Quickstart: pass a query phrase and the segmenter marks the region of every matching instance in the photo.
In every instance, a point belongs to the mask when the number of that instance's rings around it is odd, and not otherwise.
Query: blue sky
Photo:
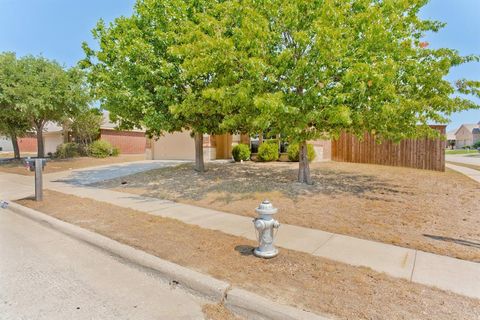
[[[130,15],[132,10],[135,0],[0,0],[0,51],[14,51],[20,56],[27,54],[41,54],[47,58],[54,59],[68,66],[74,65],[79,59],[83,58],[83,52],[81,46],[82,41],[93,43],[90,31],[101,17],[108,22],[121,15]],[[422,17],[446,22],[447,26],[439,33],[428,35],[427,40],[432,47],[448,47],[457,49],[463,54],[480,54],[480,0],[432,0],[422,11]],[[480,80],[480,63],[476,63],[454,68],[448,78],[453,80],[461,78]],[[472,110],[453,115],[447,130],[454,129],[462,123],[480,122],[480,110]]]

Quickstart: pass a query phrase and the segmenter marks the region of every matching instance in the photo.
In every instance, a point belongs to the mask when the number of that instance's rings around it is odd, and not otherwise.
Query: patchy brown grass
[[[205,304],[202,309],[203,312],[206,320],[240,320],[243,319],[235,315],[231,312],[224,306],[221,304]]]
[[[134,161],[145,160],[145,154],[135,154],[133,155],[120,155],[116,157],[100,158],[82,157],[67,159],[49,159],[45,168],[44,173],[50,173],[70,170],[83,168],[97,166]],[[0,171],[10,173],[25,175],[34,175],[34,173],[26,170],[23,160],[14,160],[0,164]]]
[[[262,199],[268,198],[279,209],[278,218],[280,222],[373,240],[474,261],[480,261],[480,185],[455,171],[439,172],[393,167],[349,163],[330,162],[312,164],[313,187],[296,183],[297,163],[277,163],[209,164],[207,173],[201,174],[193,171],[190,164],[183,165],[173,168],[158,169],[104,182],[97,186],[153,197],[162,198],[247,216],[255,216],[254,209]]]
[[[171,219],[163,218],[93,200],[46,190],[44,202],[20,199],[19,203],[43,212],[60,219],[99,233],[157,256],[213,276],[271,299],[318,313],[334,315],[342,319],[429,319],[444,320],[478,319],[480,315],[480,301],[404,280],[390,277],[367,268],[355,267],[283,248],[277,258],[266,260],[252,256],[253,242],[244,238],[229,235],[216,231],[203,229]]]

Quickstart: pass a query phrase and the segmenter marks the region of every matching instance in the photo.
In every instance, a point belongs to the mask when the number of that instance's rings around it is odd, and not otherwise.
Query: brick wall
[[[146,146],[147,140],[143,132],[120,131],[114,130],[108,130],[102,129],[100,139],[110,142],[113,146],[119,148],[121,154],[141,154],[145,153]]]
[[[37,141],[36,136],[26,136],[28,137],[19,138],[18,141],[20,152],[37,152]]]

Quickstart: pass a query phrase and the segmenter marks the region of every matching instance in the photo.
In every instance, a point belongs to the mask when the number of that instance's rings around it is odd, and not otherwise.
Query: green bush
[[[294,143],[289,145],[287,151],[289,160],[292,161],[298,162],[299,160],[299,151],[300,147],[298,143]],[[313,145],[309,144],[307,144],[307,157],[310,162],[314,160],[316,156],[315,151]]]
[[[115,157],[119,155],[120,153],[120,149],[117,147],[113,147],[112,150],[111,156],[114,156]]]
[[[114,151],[114,149],[111,144],[107,141],[101,140],[97,140],[90,144],[88,148],[88,152],[89,156],[99,158],[104,158],[113,155]]]
[[[474,145],[473,143],[473,148],[477,149],[480,148],[480,141],[477,141]]]
[[[277,161],[279,158],[279,150],[278,141],[274,140],[264,142],[259,146],[258,151],[258,155],[257,157],[259,161],[267,162],[268,161]]]
[[[244,160],[242,161],[247,161],[250,159],[251,153],[249,145],[243,144],[239,144],[235,146],[234,146],[232,150],[232,155],[235,161],[240,162],[238,161]]]
[[[80,148],[80,146],[76,143],[70,142],[72,143],[65,143],[58,145],[55,153],[55,157],[58,158],[63,159],[77,157],[81,155]]]

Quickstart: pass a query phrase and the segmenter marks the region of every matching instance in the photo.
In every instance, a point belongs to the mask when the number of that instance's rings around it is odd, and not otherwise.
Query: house
[[[147,153],[147,159],[158,160],[195,160],[195,146],[194,141],[190,131],[184,131],[164,135],[156,139],[152,139],[148,142]],[[235,134],[210,135],[205,134],[203,138],[204,156],[204,161],[224,159],[232,159],[231,151],[234,146],[240,143],[244,143],[251,146],[256,143],[258,143],[258,139],[252,138],[247,135]],[[331,150],[331,141],[320,140],[311,142],[314,146],[317,156],[315,161],[322,161],[330,158]]]
[[[44,148],[45,155],[51,154],[55,153],[58,145],[63,143],[64,139],[63,134],[63,128],[57,124],[52,122],[49,122],[45,125],[43,134]],[[18,139],[19,148],[21,153],[24,152],[37,152],[37,139],[35,134],[30,134],[26,136]]]
[[[455,129],[446,133],[446,138],[447,142],[446,144],[447,148],[455,148],[456,144],[456,139],[455,132],[459,129]]]
[[[471,146],[480,140],[480,122],[474,124],[463,124],[456,130],[455,135],[456,142],[455,145],[456,148],[461,148]]]
[[[147,140],[145,136],[145,130],[117,130],[117,125],[109,120],[109,112],[103,112],[103,119],[102,123],[100,127],[100,140],[104,140],[109,142],[113,146],[119,149],[121,154],[145,154],[146,148]]]
[[[12,152],[13,150],[13,146],[10,138],[6,136],[0,136],[0,151],[4,151]]]
[[[100,129],[99,139],[107,141],[119,149],[121,154],[144,154],[146,149],[146,139],[144,130],[121,131],[116,129],[116,125],[110,121],[108,113],[107,112],[103,114],[103,120]],[[58,145],[64,143],[64,132],[62,126],[52,122],[48,122],[45,126],[43,135],[45,152],[46,155],[55,153]],[[18,139],[20,152],[37,152],[37,139],[35,134],[31,134]]]

